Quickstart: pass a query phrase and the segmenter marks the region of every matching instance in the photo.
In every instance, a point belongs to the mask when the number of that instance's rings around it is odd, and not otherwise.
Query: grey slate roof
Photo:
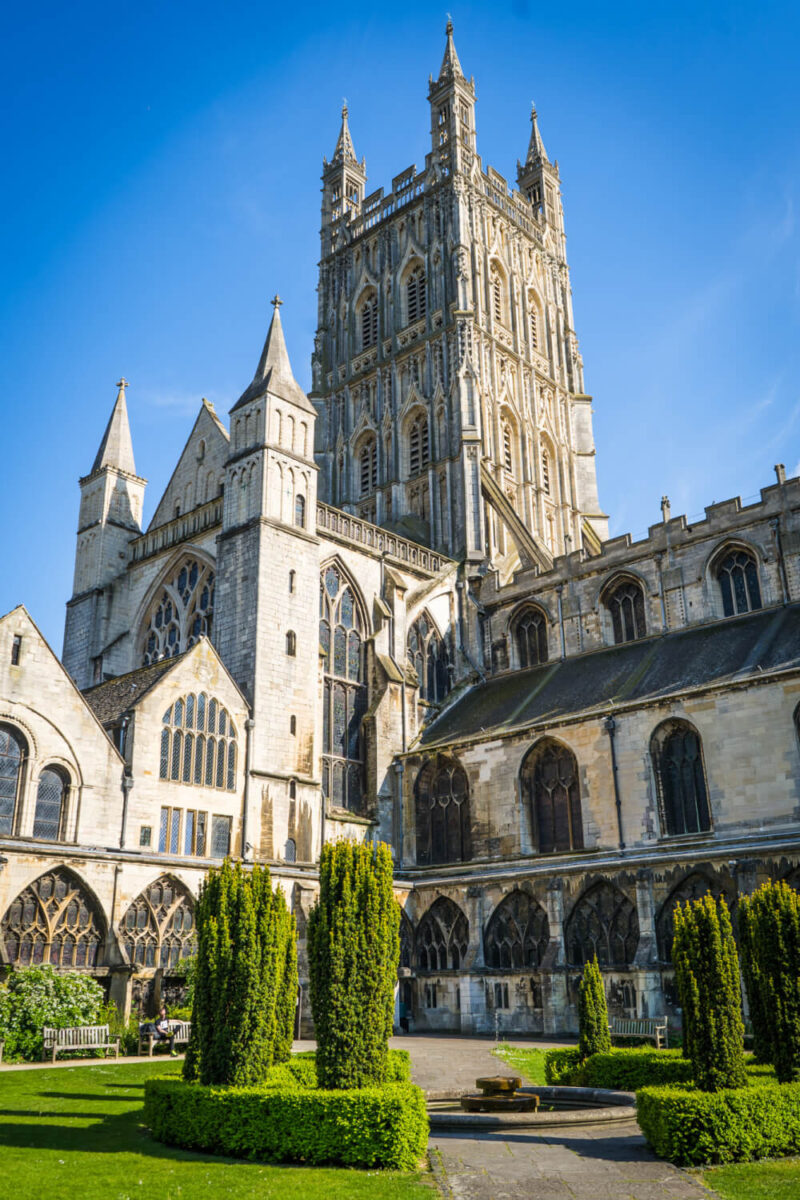
[[[780,669],[800,668],[800,603],[645,639],[499,676],[475,687],[425,730],[417,745],[425,747],[454,743],[485,733],[487,737],[501,732],[640,701],[644,703],[704,685],[723,684]]]
[[[172,669],[183,656],[179,655],[161,660],[106,681],[83,692],[84,698],[102,724],[107,727],[117,724],[124,714],[134,707],[155,684]]]

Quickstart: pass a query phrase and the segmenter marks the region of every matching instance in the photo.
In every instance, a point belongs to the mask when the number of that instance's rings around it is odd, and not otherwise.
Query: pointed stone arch
[[[338,558],[333,558],[321,567],[319,641],[323,670],[322,787],[325,802],[335,808],[362,814],[365,802],[364,769],[366,748],[363,723],[367,710],[367,680],[365,643],[370,631],[366,606],[360,591],[349,573]]]
[[[724,896],[730,908],[732,898],[720,878],[709,871],[693,870],[686,874],[673,888],[659,909],[656,919],[656,933],[657,949],[659,960],[667,963],[671,962],[674,913],[679,904],[699,899],[710,894],[716,899]]]
[[[211,637],[213,621],[216,564],[209,556],[192,548],[191,552],[184,549],[174,556],[150,588],[137,616],[134,628],[138,628],[137,643],[137,661],[143,666],[181,653],[192,646],[203,636]]]
[[[420,697],[432,703],[440,703],[450,691],[450,658],[446,641],[428,610],[424,609],[416,617],[408,629],[407,642],[407,656],[419,679]]]
[[[0,953],[4,962],[16,967],[48,964],[58,968],[73,970],[92,970],[104,964],[107,923],[101,904],[88,884],[71,868],[59,866],[42,874],[25,888],[11,903],[0,924]]]
[[[414,965],[414,930],[412,922],[405,911],[401,909],[401,914],[399,936],[400,945],[399,970],[412,970]]]
[[[607,880],[599,880],[588,888],[576,901],[565,925],[565,937],[567,960],[570,965],[582,967],[596,955],[600,966],[625,968],[632,965],[639,940],[639,924],[637,911],[632,901],[619,887]]]
[[[433,903],[419,921],[415,940],[417,965],[419,972],[435,973],[440,971],[461,969],[466,958],[469,944],[469,924],[466,916],[457,904],[448,897],[440,896]]]
[[[549,923],[546,911],[531,895],[520,889],[514,889],[500,901],[491,916],[484,934],[484,954],[487,967],[501,969],[527,969],[540,967],[549,942]]]
[[[183,958],[191,956],[195,950],[195,925],[194,921],[195,901],[186,885],[170,874],[163,874],[140,893],[127,909],[118,926],[119,943],[129,964],[138,969],[172,968]]]
[[[418,866],[467,861],[471,858],[471,830],[469,784],[465,770],[459,761],[453,757],[438,754],[423,765],[415,781],[416,849]]]

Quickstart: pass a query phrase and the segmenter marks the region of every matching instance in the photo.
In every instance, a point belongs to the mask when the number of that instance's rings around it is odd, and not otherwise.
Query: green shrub
[[[765,884],[750,897],[743,897],[741,903],[742,948],[744,971],[754,1035],[754,1047],[760,1060],[772,1061],[779,1081],[788,1082],[800,1078],[800,895],[784,882]]]
[[[644,1136],[659,1156],[679,1164],[724,1163],[787,1155],[800,1151],[800,1084],[771,1085],[754,1083],[748,1087],[721,1090],[713,1093],[666,1088],[646,1087],[637,1092],[637,1119]]]
[[[273,1064],[289,1058],[297,987],[295,925],[280,887],[273,892],[269,870],[256,864],[245,873],[240,863],[233,866],[227,858],[221,868],[210,870],[196,906],[197,946],[191,1036],[184,1065],[184,1078],[206,1084],[253,1085],[262,1082]]]
[[[425,1152],[428,1133],[428,1120],[423,1091],[408,1083],[394,1083],[349,1091],[312,1090],[283,1085],[254,1088],[215,1088],[168,1078],[146,1080],[144,1118],[157,1140],[190,1149],[272,1162],[336,1163],[348,1166],[414,1169]]]
[[[745,1082],[740,978],[738,957],[726,902],[707,895],[698,900],[677,906],[674,912],[674,936],[672,954],[683,1014],[684,1040],[684,1056],[691,1059],[694,1080],[701,1090],[710,1092],[743,1086]]]
[[[579,987],[579,1049],[582,1057],[586,1058],[594,1054],[609,1051],[611,1047],[607,1006],[602,976],[595,953],[593,960],[585,964],[582,978]]]
[[[316,1051],[304,1051],[292,1055],[287,1063],[272,1068],[267,1074],[266,1081],[270,1086],[274,1081],[292,1080],[299,1086],[305,1088],[314,1088],[318,1086],[316,1062]],[[410,1082],[411,1076],[410,1055],[406,1050],[389,1049],[388,1054],[386,1082]]]
[[[387,1079],[388,1039],[391,1034],[399,952],[400,909],[393,896],[391,855],[387,845],[360,845],[346,839],[323,847],[320,860],[320,893],[308,920],[308,950],[311,1003],[317,1039],[317,1071],[321,1088],[355,1088],[382,1083]]]
[[[581,1064],[581,1054],[577,1047],[552,1049],[545,1053],[545,1077],[548,1085],[572,1085],[572,1078]]]
[[[42,1029],[44,1025],[59,1028],[107,1023],[105,999],[102,987],[92,978],[80,973],[59,974],[50,965],[13,971],[0,988],[0,1041],[5,1041],[4,1058],[9,1061],[16,1059],[31,1061],[42,1057]]]
[[[111,1039],[120,1038],[120,1054],[128,1056],[138,1054],[139,1026],[141,1018],[137,1012],[131,1013],[127,1021],[123,1021],[115,1004],[111,1002],[105,1009],[102,1022],[109,1024]]]
[[[685,1086],[693,1083],[692,1063],[683,1058],[680,1050],[656,1050],[652,1047],[615,1049],[591,1056],[580,1066],[575,1074],[575,1082],[587,1087],[615,1089],[632,1092],[647,1086]]]

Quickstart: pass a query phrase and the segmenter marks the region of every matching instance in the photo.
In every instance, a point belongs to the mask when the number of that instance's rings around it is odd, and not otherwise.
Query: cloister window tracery
[[[575,904],[566,926],[566,939],[567,960],[571,965],[583,966],[596,955],[600,965],[610,967],[626,967],[632,964],[639,941],[639,921],[635,906],[621,890],[607,881],[600,881],[588,889]]]
[[[491,968],[537,968],[541,965],[549,940],[549,924],[546,912],[535,899],[519,889],[515,889],[502,899],[493,913],[487,926],[484,940],[486,965]]]
[[[418,969],[422,972],[434,972],[460,969],[466,957],[469,941],[469,924],[462,910],[449,897],[439,897],[422,917],[418,925],[416,937],[416,949]]]
[[[726,894],[721,882],[715,877],[711,877],[699,872],[691,872],[673,890],[661,906],[656,919],[656,939],[659,959],[664,962],[671,962],[674,912],[678,905],[699,899],[710,894],[716,899]]]
[[[423,612],[411,626],[408,633],[407,644],[408,658],[418,677],[420,685],[420,696],[432,703],[440,703],[450,690],[449,657],[445,641],[439,634],[428,612]]]
[[[119,925],[120,941],[131,965],[145,968],[174,967],[180,960],[191,956],[195,950],[194,902],[187,888],[171,877],[164,875],[142,892],[127,909]]]
[[[21,892],[12,903],[4,916],[0,930],[8,962],[16,967],[46,964],[73,969],[92,969],[100,965],[105,934],[105,921],[94,898],[83,884],[69,869],[60,867],[42,875]]]
[[[323,572],[320,587],[320,649],[323,660],[323,742],[322,785],[324,798],[332,806],[360,814],[364,803],[363,771],[364,751],[361,725],[367,706],[367,694],[364,650],[365,622],[354,592],[341,571],[331,564]]]
[[[182,653],[204,636],[211,637],[214,602],[215,578],[213,569],[196,559],[187,558],[178,566],[152,603],[144,624],[142,664],[146,665]]]

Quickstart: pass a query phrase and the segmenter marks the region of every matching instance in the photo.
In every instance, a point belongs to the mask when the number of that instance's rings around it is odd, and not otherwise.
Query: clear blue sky
[[[348,99],[356,151],[367,158],[368,190],[383,185],[428,150],[427,79],[442,61],[446,8],[427,4],[272,5],[200,0],[141,0],[134,4],[44,2],[4,5],[1,53],[4,186],[0,195],[0,396],[2,424],[0,612],[24,601],[60,654],[64,603],[71,591],[79,476],[89,471],[122,374],[126,375],[137,468],[148,480],[146,516],[150,517],[204,395],[224,414],[252,377],[277,289],[296,375],[308,387],[315,320],[321,158],[333,151],[342,96]],[[738,493],[748,498],[772,480],[775,461],[796,472],[800,455],[800,281],[796,211],[800,170],[800,14],[796,4],[687,2],[539,4],[503,1],[457,6],[452,12],[461,64],[476,79],[478,150],[509,181],[528,143],[530,101],[535,98],[547,152],[560,160],[577,326],[594,406],[600,493],[614,532],[644,533],[666,491],[677,515]]]

